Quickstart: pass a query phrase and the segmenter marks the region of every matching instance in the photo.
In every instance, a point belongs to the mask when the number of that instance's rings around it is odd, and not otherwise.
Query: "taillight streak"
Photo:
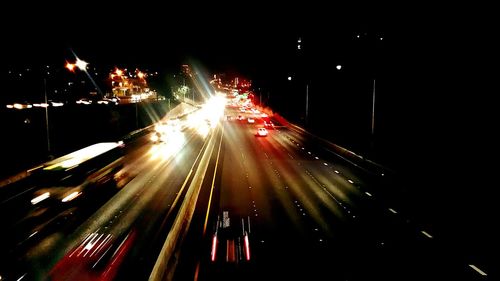
[[[249,261],[250,259],[250,253],[248,235],[246,235],[244,236],[245,252],[246,260]]]

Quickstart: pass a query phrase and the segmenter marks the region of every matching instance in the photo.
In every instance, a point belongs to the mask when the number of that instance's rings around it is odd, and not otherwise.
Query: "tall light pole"
[[[309,86],[310,85],[306,84],[306,100],[305,117],[305,123],[307,126],[308,122],[308,118],[309,106]]]
[[[309,106],[309,84],[307,81],[306,85],[306,89],[305,104],[305,118],[304,122],[306,126],[308,124]],[[292,76],[288,76],[287,79],[288,81],[292,81],[293,77]]]
[[[378,43],[375,43],[373,52],[374,56],[372,60],[372,75],[373,79],[372,96],[372,101],[371,122],[371,139],[370,143],[373,150],[375,143],[375,116],[376,94],[376,76],[377,78],[376,72],[378,64],[378,58],[377,54],[379,53],[378,48]],[[376,41],[376,42],[381,41],[384,39],[382,36],[377,36]],[[359,34],[358,37],[359,39]]]
[[[92,83],[95,88],[98,92],[101,98],[105,97],[104,96],[102,93],[101,89],[99,88],[97,84],[87,71],[87,67],[88,63],[75,56],[76,58],[76,62],[73,64],[67,62],[65,67],[72,72],[74,72],[75,67],[76,67],[85,73],[89,79]]]
[[[45,76],[43,80],[44,84],[44,93],[45,111],[46,134],[47,140],[47,151],[50,157],[51,150],[50,141],[49,128],[48,109],[47,89],[46,83],[46,79]]]
[[[374,78],[373,82],[373,86],[372,103],[372,107],[371,126],[371,130],[372,140],[374,136],[375,122],[375,106],[376,90],[375,85],[376,87],[376,81]]]

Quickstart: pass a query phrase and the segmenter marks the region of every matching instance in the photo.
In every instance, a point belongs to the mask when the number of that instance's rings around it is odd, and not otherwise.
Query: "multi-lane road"
[[[2,187],[0,206],[2,229],[0,280],[107,280],[120,279],[145,280],[149,275],[184,195],[191,178],[191,170],[196,170],[198,157],[211,130],[203,121],[199,127],[182,127],[170,128],[165,141],[160,143],[152,142],[153,131],[132,139],[125,143],[122,153],[114,155],[119,164],[106,165],[116,159],[103,158],[101,163],[95,163],[76,173],[79,168],[72,168],[62,174],[63,178],[46,179],[44,174],[35,180],[30,176],[13,185]],[[74,194],[74,197],[62,196],[58,194]],[[75,177],[81,180],[70,180]]]
[[[433,236],[432,232],[413,222],[394,202],[389,185],[398,184],[378,171],[371,171],[348,162],[329,152],[331,148],[322,146],[305,134],[279,125],[265,137],[256,136],[257,127],[262,127],[262,121],[257,118],[256,123],[250,125],[244,118],[254,114],[243,113],[244,120],[231,119],[223,122],[222,144],[211,175],[207,177],[202,196],[190,232],[184,244],[176,280],[355,280],[480,280],[487,278],[486,273],[477,266],[462,259],[461,249],[448,247]],[[236,116],[242,114],[234,109],[227,109],[226,115]]]
[[[257,136],[257,128],[263,127],[263,120],[255,113],[240,113],[236,108],[226,107],[223,115],[202,109],[198,111],[212,116],[187,117],[168,131],[163,142],[151,142],[152,132],[127,142],[118,169],[90,173],[91,189],[82,189],[75,198],[63,201],[52,198],[61,188],[61,182],[46,184],[31,182],[14,186],[14,191],[3,188],[1,201],[2,231],[8,239],[2,239],[0,280],[155,280],[159,277],[172,280],[408,280],[484,280],[489,277],[484,269],[463,259],[459,249],[448,246],[433,235],[432,231],[412,221],[397,203],[390,186],[397,184],[390,176],[349,162],[333,153],[331,148],[310,138],[307,134],[276,123],[275,129],[269,128],[267,136]],[[113,175],[111,183],[93,180],[101,174]],[[255,117],[255,123],[246,122],[248,117]]]

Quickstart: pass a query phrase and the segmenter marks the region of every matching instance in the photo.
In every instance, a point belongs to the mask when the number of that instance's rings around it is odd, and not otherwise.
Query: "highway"
[[[321,279],[334,280],[484,280],[485,276],[472,265],[467,265],[460,255],[460,249],[451,248],[434,237],[431,231],[422,227],[405,216],[396,203],[392,205],[391,189],[384,185],[396,184],[385,176],[356,166],[329,152],[329,148],[321,146],[304,133],[279,126],[266,137],[256,137],[256,128],[263,125],[259,120],[254,124],[234,118],[223,122],[223,140],[210,176],[205,179],[204,192],[201,196],[189,234],[183,244],[183,251],[174,280],[317,280]],[[226,114],[232,116],[241,114],[235,109],[227,109]],[[253,114],[244,113],[244,118]]]
[[[63,181],[44,183],[27,179],[13,187],[13,191],[3,188],[1,209],[3,228],[2,251],[0,273],[0,280],[116,280],[124,279],[145,280],[149,274],[185,193],[191,178],[191,170],[196,170],[197,160],[203,149],[211,128],[206,123],[201,127],[192,127],[174,128],[169,131],[164,142],[156,143],[150,140],[154,133],[148,133],[129,141],[125,146],[121,165],[110,173],[106,171],[93,172],[85,182],[93,178],[105,178],[102,174],[110,174],[106,181],[89,184],[90,188],[81,191],[78,196],[67,201],[56,200],[53,196],[61,189],[68,188],[63,186]],[[50,196],[42,197],[36,195],[42,191]],[[78,176],[70,171],[69,178]]]
[[[332,152],[331,148],[299,130],[294,130],[273,120],[276,126],[268,128],[268,136],[257,136],[257,128],[263,127],[263,119],[256,113],[242,112],[227,106],[223,116],[222,111],[202,116],[193,115],[169,128],[164,141],[151,141],[156,134],[151,131],[125,143],[123,157],[118,168],[93,171],[86,181],[91,188],[81,189],[72,197],[65,196],[63,201],[52,198],[66,188],[61,180],[48,184],[36,181],[21,182],[10,190],[3,186],[1,191],[2,232],[0,280],[313,280],[487,280],[480,267],[465,262],[458,248],[450,247],[428,229],[410,219],[395,199],[394,186],[398,185],[390,175],[348,161]],[[164,240],[176,236],[172,249]],[[159,257],[168,257],[168,266],[161,265]],[[190,204],[194,205],[192,218],[188,211]],[[248,117],[255,117],[255,123],[246,122]],[[199,190],[199,194],[191,198],[192,190]]]

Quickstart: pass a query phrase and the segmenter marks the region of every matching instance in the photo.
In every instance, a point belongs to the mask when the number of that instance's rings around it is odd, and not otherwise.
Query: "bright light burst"
[[[160,158],[165,160],[177,154],[182,148],[186,142],[186,138],[182,132],[178,131],[170,130],[166,135],[165,139],[165,143],[161,143],[157,145],[152,146],[149,152],[151,159],[156,159]]]
[[[86,70],[88,63],[78,58],[77,59],[75,65],[81,70]]]

